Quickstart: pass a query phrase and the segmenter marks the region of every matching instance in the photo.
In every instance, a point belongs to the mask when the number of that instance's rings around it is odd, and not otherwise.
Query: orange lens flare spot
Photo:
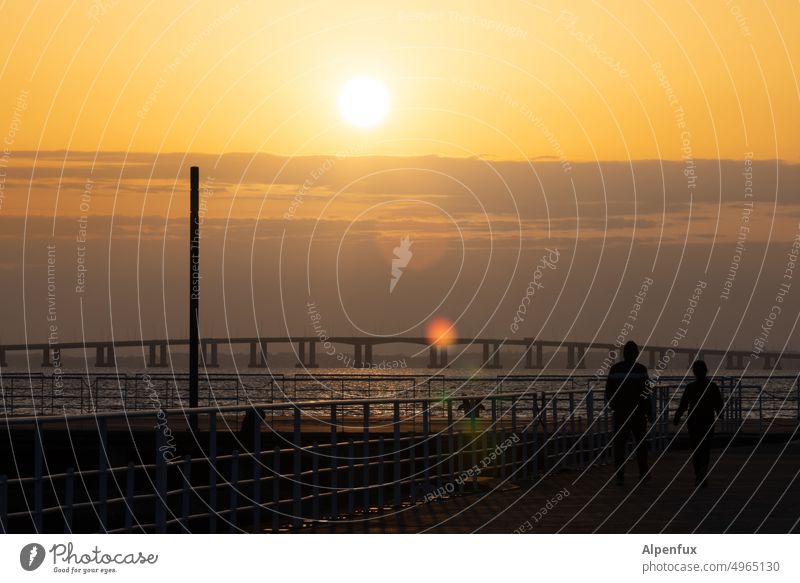
[[[426,328],[426,339],[430,344],[438,346],[446,346],[452,344],[456,336],[456,332],[454,324],[444,317],[436,317],[429,321]]]

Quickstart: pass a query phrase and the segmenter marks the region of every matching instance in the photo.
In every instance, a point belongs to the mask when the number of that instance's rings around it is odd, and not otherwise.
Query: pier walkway
[[[612,466],[593,466],[586,471],[563,471],[545,476],[540,480],[505,484],[497,480],[486,480],[476,493],[444,500],[434,500],[385,515],[373,514],[359,520],[304,529],[308,533],[336,532],[383,533],[507,533],[521,532],[544,533],[756,533],[800,533],[800,478],[800,441],[735,445],[728,448],[717,447],[712,452],[712,464],[716,464],[709,479],[710,487],[695,489],[688,449],[669,449],[661,458],[651,454],[652,478],[648,485],[636,485],[634,462],[629,463],[626,487],[615,486]]]

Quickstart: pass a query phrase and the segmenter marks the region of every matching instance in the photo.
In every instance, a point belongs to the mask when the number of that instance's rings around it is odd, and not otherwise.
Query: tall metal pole
[[[189,387],[189,406],[193,408],[199,405],[199,309],[200,284],[199,263],[200,230],[199,217],[199,167],[193,166],[190,170],[190,234],[189,267],[189,347],[190,354],[189,369],[190,378]],[[192,429],[197,430],[197,415],[191,415],[190,422]]]

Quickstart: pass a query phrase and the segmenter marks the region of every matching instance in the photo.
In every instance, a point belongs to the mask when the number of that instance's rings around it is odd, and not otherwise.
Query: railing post
[[[456,448],[457,462],[457,469],[458,475],[457,482],[459,494],[463,494],[465,487],[465,480],[462,479],[464,472],[464,464],[466,453],[465,437],[463,432],[459,432],[456,437]]]
[[[253,440],[253,449],[252,453],[253,465],[253,489],[252,487],[254,509],[253,510],[253,519],[254,527],[257,531],[261,530],[262,515],[261,496],[261,471],[262,467],[261,458],[262,441],[261,430],[261,426],[263,415],[263,410],[255,409],[252,422]]]
[[[604,440],[603,438],[604,446],[604,462],[608,464],[611,454],[608,447],[611,440],[611,435],[609,431],[609,411],[608,407],[604,407]]]
[[[98,429],[100,441],[100,446],[98,466],[99,516],[101,528],[101,532],[106,532],[108,528],[108,510],[107,506],[108,492],[108,454],[107,449],[108,445],[107,432],[107,419],[104,417],[98,417]]]
[[[435,475],[436,477],[435,484],[437,491],[442,487],[443,483],[443,476],[442,478],[443,471],[441,457],[442,459],[442,437],[441,432],[437,432],[434,438],[435,442],[435,460],[436,470]]]
[[[231,475],[229,487],[229,505],[230,509],[229,513],[229,533],[235,533],[237,529],[238,503],[238,484],[239,462],[239,454],[238,450],[233,450],[231,458]]]
[[[409,454],[409,469],[410,491],[410,501],[411,505],[416,504],[416,481],[415,458],[416,454],[415,450],[416,446],[416,434],[412,433],[410,437]]]
[[[593,392],[591,387],[587,393],[586,402],[587,424],[589,447],[589,465],[593,465],[596,458],[595,445],[594,407],[593,396]]]
[[[384,467],[385,463],[384,454],[385,451],[384,438],[381,434],[378,441],[378,457],[379,461],[378,466],[378,475],[377,482],[379,486],[377,494],[377,508],[379,512],[382,512],[384,507]]]
[[[537,394],[534,392],[532,403],[532,436],[531,434],[532,442],[532,457],[533,465],[532,469],[534,478],[538,478],[539,474],[539,463],[538,430],[537,426],[540,419],[541,413],[538,406]]]
[[[280,489],[281,467],[281,454],[279,446],[275,446],[273,450],[273,477],[272,500],[272,528],[273,532],[278,532],[280,527]]]
[[[208,414],[209,430],[208,428],[209,444],[208,460],[209,464],[209,491],[208,495],[209,513],[209,533],[216,533],[217,505],[217,421],[216,412],[212,411]]]
[[[738,408],[738,421],[740,427],[744,423],[743,406],[743,400],[742,387],[740,382],[738,381],[736,391],[737,389]]]
[[[423,401],[423,463],[424,493],[427,494],[430,490],[430,411],[429,409],[430,401]]]
[[[312,519],[316,524],[320,519],[320,502],[319,495],[320,491],[319,484],[319,456],[320,456],[318,443],[315,441],[312,446],[312,495],[313,499],[312,508]]]
[[[567,441],[571,451],[569,461],[569,467],[573,470],[576,466],[576,451],[577,445],[576,441],[577,437],[576,432],[576,425],[574,399],[574,393],[570,390],[568,402],[570,421],[570,437]]]
[[[574,392],[571,390],[568,397],[569,414],[570,418],[570,432],[574,435],[576,431],[575,405],[574,400]]]
[[[2,475],[0,478],[0,533],[4,534],[8,534],[7,510],[8,504],[8,480],[6,475]]]
[[[399,508],[402,502],[401,497],[401,457],[400,434],[400,403],[394,400],[393,407],[393,434],[394,466],[393,474],[394,486],[394,507]]]
[[[670,407],[671,401],[669,391],[666,387],[658,387],[658,391],[660,392],[662,404],[661,407],[662,414],[661,421],[661,429],[662,451],[666,451],[669,443],[670,443],[670,428],[671,424],[670,415]]]
[[[68,467],[66,474],[65,486],[64,515],[64,534],[72,534],[74,499],[74,468]]]
[[[456,452],[454,448],[454,434],[453,411],[453,406],[452,399],[447,399],[447,415],[448,437],[448,479],[453,480],[455,473],[455,460]]]
[[[363,499],[364,513],[367,514],[370,506],[369,468],[370,452],[370,444],[369,439],[370,431],[369,427],[370,421],[370,408],[369,403],[364,403],[363,406],[363,486]]]
[[[157,425],[156,430],[156,488],[157,494],[155,502],[155,524],[157,533],[162,534],[166,532],[166,510],[168,507],[167,501],[166,472],[166,466],[162,447],[164,444],[163,428]],[[159,413],[165,415],[162,409]],[[166,427],[166,416],[165,421],[164,427]]]
[[[301,471],[302,436],[301,419],[301,411],[299,407],[295,406],[294,410],[293,437],[293,444],[294,448],[293,453],[293,501],[292,508],[293,518],[292,522],[293,528],[298,529],[302,523],[301,517],[302,513],[302,501],[301,482],[302,478]]]
[[[331,519],[335,521],[338,516],[338,444],[337,440],[338,436],[337,405],[333,402],[331,405],[331,433],[330,437],[331,447],[331,466],[330,481]]]
[[[134,508],[135,478],[135,466],[133,462],[129,462],[126,473],[126,489],[125,504],[124,523],[125,531],[128,533],[132,532],[132,528]]]
[[[34,525],[37,534],[41,533],[43,528],[43,483],[42,474],[43,452],[43,440],[41,423],[37,420],[34,426]]]
[[[541,396],[541,406],[539,414],[542,427],[542,443],[541,447],[542,453],[541,458],[543,462],[541,466],[542,471],[549,469],[549,460],[548,451],[549,441],[548,431],[547,410],[546,393],[543,392]]]
[[[349,437],[347,440],[347,454],[348,460],[347,469],[347,488],[348,492],[347,499],[347,516],[352,519],[354,517],[355,509],[355,490],[354,445],[353,438]]]
[[[189,521],[190,509],[190,498],[192,490],[191,482],[192,462],[191,456],[187,454],[183,459],[183,467],[182,476],[183,480],[182,491],[182,510],[181,514],[182,518],[181,523],[184,532],[191,533]]]
[[[517,471],[517,443],[514,439],[517,435],[517,402],[515,397],[512,397],[511,414],[511,428],[512,432],[511,434],[512,438],[511,451],[511,474],[514,480],[518,480]]]

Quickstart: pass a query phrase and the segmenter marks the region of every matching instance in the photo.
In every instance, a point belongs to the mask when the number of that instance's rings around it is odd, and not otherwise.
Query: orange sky
[[[307,300],[318,302],[331,332],[405,330],[418,314],[438,313],[455,322],[460,333],[504,333],[544,248],[558,248],[564,257],[523,334],[613,338],[643,277],[658,274],[659,290],[644,313],[642,327],[666,342],[683,314],[685,295],[703,277],[714,291],[705,302],[711,343],[748,345],[764,314],[753,305],[773,301],[790,246],[800,231],[800,94],[795,67],[800,55],[800,4],[789,2],[720,1],[488,2],[164,2],[78,1],[58,10],[55,3],[13,1],[0,3],[0,239],[0,291],[7,300],[1,312],[5,339],[38,338],[47,331],[45,287],[47,246],[57,244],[60,318],[64,336],[117,334],[126,338],[185,329],[183,303],[187,166],[200,164],[205,207],[203,271],[205,326],[217,333],[308,331]],[[339,89],[360,74],[379,78],[388,89],[392,106],[384,122],[368,130],[348,126],[336,110]],[[392,252],[404,235],[413,239],[414,258],[395,294],[389,294]],[[730,302],[717,294],[737,253],[745,218],[748,236],[736,286]],[[85,295],[74,290],[82,261],[89,264]],[[772,343],[794,331],[794,315],[783,319]],[[93,309],[89,321],[79,320],[81,301]],[[698,324],[691,342],[702,343],[707,329]]]
[[[99,0],[73,3],[64,13],[47,3],[8,2],[2,6],[0,135],[11,122],[21,94],[26,104],[11,149],[227,152],[268,152],[286,155],[328,154],[355,149],[362,154],[475,156],[509,159],[549,156],[573,160],[680,159],[684,130],[695,158],[740,158],[752,151],[756,159],[779,158],[800,163],[798,84],[793,66],[800,52],[794,24],[800,21],[800,6],[792,2],[603,2],[603,7],[589,2],[436,2],[368,3],[351,1],[274,3],[221,1],[128,3]],[[336,93],[346,80],[361,73],[380,77],[389,88],[394,106],[385,124],[366,132],[348,127],[336,113]],[[685,113],[685,128],[680,128],[669,99]]]

